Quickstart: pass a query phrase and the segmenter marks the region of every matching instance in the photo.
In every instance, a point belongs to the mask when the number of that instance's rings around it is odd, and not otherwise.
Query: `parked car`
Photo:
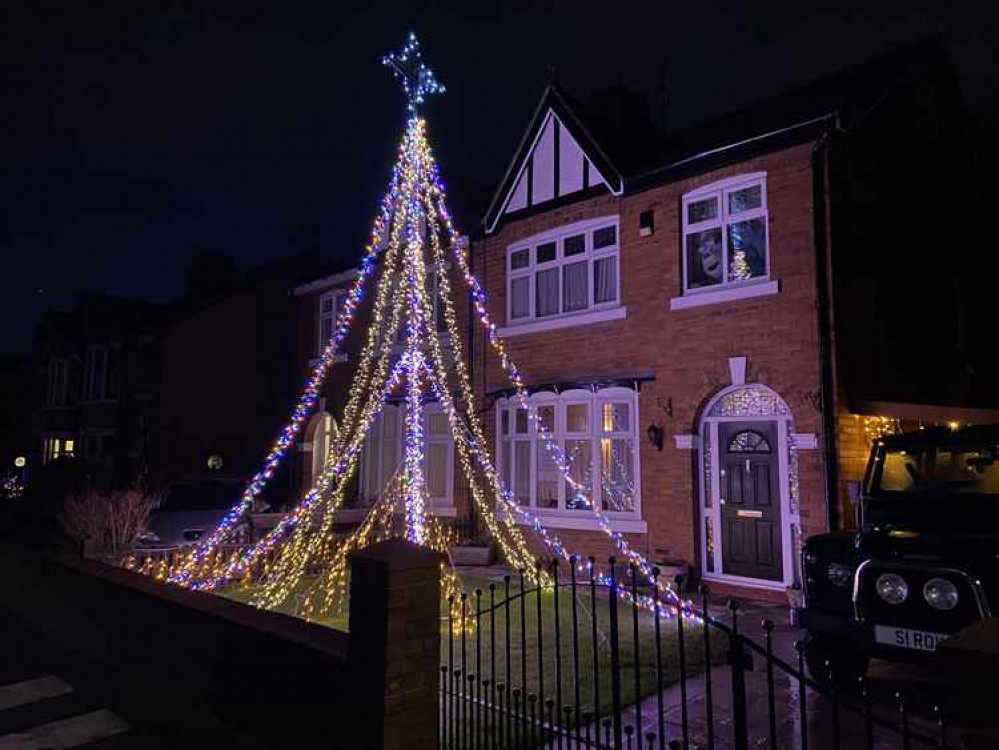
[[[157,550],[174,548],[197,543],[205,536],[211,533],[238,501],[243,491],[245,480],[238,477],[214,477],[208,478],[192,478],[171,482],[166,486],[160,506],[150,514],[148,530],[139,536],[136,543],[136,550]]]
[[[858,534],[836,533],[813,536],[803,546],[804,608],[798,612],[799,622],[808,632],[806,656],[810,671],[818,680],[853,680],[865,671],[871,657],[900,661],[924,658],[935,651],[938,643],[977,621],[990,617],[999,605],[999,426],[980,426],[954,430],[934,428],[882,438],[873,446],[860,496]]]

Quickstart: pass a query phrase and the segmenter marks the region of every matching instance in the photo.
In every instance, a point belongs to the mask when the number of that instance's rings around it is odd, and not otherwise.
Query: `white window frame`
[[[118,395],[110,396],[110,376],[111,352],[116,346],[104,344],[95,344],[86,346],[84,358],[83,402],[88,403],[113,402],[118,400]],[[101,373],[101,378],[97,381],[95,372],[97,356],[103,356],[103,367]]]
[[[558,504],[556,508],[537,506],[537,456],[539,450],[545,450],[544,442],[538,433],[536,417],[538,406],[555,405],[555,429],[552,436],[564,452],[566,440],[589,439],[591,446],[591,500],[616,530],[643,533],[648,529],[642,518],[640,442],[638,433],[639,417],[638,390],[616,386],[598,390],[572,389],[559,394],[549,391],[542,391],[531,395],[529,401],[528,434],[516,434],[516,410],[521,408],[519,399],[501,397],[495,404],[497,442],[508,466],[511,485],[516,483],[517,467],[515,444],[520,441],[529,442],[528,502],[520,505],[536,514],[552,528],[600,529],[596,514],[590,510],[566,508],[566,479],[559,470]],[[604,510],[600,477],[601,465],[600,440],[604,437],[625,438],[632,441],[633,453],[634,509],[630,511]],[[629,405],[630,424],[627,433],[602,433],[600,419],[603,404],[623,402]],[[588,423],[585,432],[569,433],[567,429],[567,407],[581,404],[588,405]],[[505,409],[509,414],[509,435],[502,432],[502,415]],[[514,490],[505,486],[508,477],[500,475],[505,489]],[[525,519],[517,518],[518,522],[529,523]]]
[[[383,437],[382,418],[380,413],[370,428],[362,448],[359,465],[359,488],[362,499],[371,497],[384,486],[391,477],[394,467],[383,466]],[[448,444],[448,449],[445,482],[445,497],[431,498],[427,511],[439,516],[456,516],[456,509],[454,503],[454,442],[449,425],[444,436],[431,436],[427,427],[428,414],[439,413],[443,410],[437,402],[429,402],[424,404],[424,437],[427,447],[431,444]],[[386,404],[383,408],[383,412],[390,409],[395,411],[397,422],[395,441],[395,454],[398,467],[404,461],[405,441],[405,405]],[[377,445],[377,450],[374,458],[377,462],[377,488],[370,487],[367,463],[372,460],[371,452]],[[429,450],[425,450],[423,465],[425,480],[428,476],[429,466]]]
[[[428,322],[430,330],[436,333],[443,345],[450,341],[450,335],[446,326],[444,305],[438,293],[438,269],[440,264],[430,263],[425,266],[427,285],[427,294],[432,306],[432,313]],[[405,348],[407,335],[406,328],[408,317],[404,309],[402,317],[393,345],[393,352],[399,352]],[[392,281],[391,297],[398,293],[399,285],[399,276]],[[449,262],[445,262],[443,266],[446,272],[451,266]]]
[[[750,286],[774,284],[771,280],[771,259],[769,214],[766,171],[734,176],[711,183],[683,195],[681,208],[682,224],[681,241],[682,293],[684,297],[696,295],[712,295]],[[744,280],[729,280],[728,243],[728,228],[730,224],[755,218],[763,218],[765,226],[765,271],[763,275]],[[722,261],[723,279],[720,283],[701,287],[689,288],[687,239],[689,235],[712,229],[721,229]],[[729,214],[728,198],[731,193],[759,185],[761,188],[761,207],[736,214]],[[718,201],[718,214],[715,218],[691,224],[688,220],[688,205],[713,197]],[[758,295],[733,295],[732,299]],[[686,305],[673,305],[680,308]]]
[[[431,435],[429,428],[429,420],[431,414],[444,414],[443,410],[439,403],[430,402],[424,405],[424,435],[426,443],[424,463],[425,478],[428,483],[428,496],[429,494],[429,471],[430,445],[447,445],[445,472],[445,495],[441,497],[429,497],[430,510],[449,509],[454,508],[454,443],[450,427],[445,417],[445,431],[443,435]]]
[[[64,357],[52,357],[49,361],[47,379],[47,395],[46,402],[48,406],[67,406],[68,400],[69,360]]]
[[[335,327],[339,312],[340,299],[346,298],[348,289],[336,289],[322,293],[319,297],[317,305],[316,338],[315,354],[317,359],[321,357],[327,343],[323,335],[323,321],[331,319],[331,330]],[[323,312],[324,302],[332,299],[332,310],[328,313]],[[336,363],[346,361],[346,354],[340,352],[335,359]]]
[[[625,317],[619,314],[606,314],[623,310],[621,302],[621,239],[619,215],[610,215],[562,226],[521,240],[507,247],[505,259],[506,293],[506,314],[507,326],[501,329],[501,335],[509,335],[522,327],[524,331],[551,328],[553,322],[573,324]],[[587,265],[587,305],[579,310],[564,312],[563,267],[585,261]],[[536,285],[538,273],[558,268],[559,310],[555,314],[537,317]],[[606,302],[594,303],[594,266],[596,261],[608,257],[616,258],[615,299]],[[513,302],[512,287],[514,280],[528,277],[528,313],[525,317],[513,318]],[[615,244],[594,250],[593,232],[609,227],[615,227]],[[564,240],[581,234],[584,236],[584,252],[568,257],[564,255]],[[537,247],[552,242],[556,243],[556,259],[538,264]],[[527,250],[530,262],[524,268],[512,269],[513,254]]]

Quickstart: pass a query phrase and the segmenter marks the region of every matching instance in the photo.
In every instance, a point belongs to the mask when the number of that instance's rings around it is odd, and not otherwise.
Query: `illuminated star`
[[[396,78],[401,80],[407,99],[408,109],[415,113],[419,105],[423,105],[426,95],[444,93],[446,88],[437,81],[435,74],[422,61],[422,55],[419,41],[414,33],[410,32],[406,43],[400,53],[390,53],[382,58],[382,64],[391,67]]]

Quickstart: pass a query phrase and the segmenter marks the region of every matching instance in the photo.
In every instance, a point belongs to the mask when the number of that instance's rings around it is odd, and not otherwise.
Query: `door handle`
[[[745,470],[747,474],[751,472],[750,464],[750,460],[747,457],[745,460]]]

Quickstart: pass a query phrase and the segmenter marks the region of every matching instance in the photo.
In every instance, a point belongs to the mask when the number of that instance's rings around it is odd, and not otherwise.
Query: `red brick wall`
[[[257,383],[255,378],[257,309],[250,295],[238,295],[225,300],[175,324],[165,336],[161,409],[163,476],[173,478],[206,471],[205,460],[211,451],[224,456],[223,474],[249,474],[262,446],[274,436],[263,434],[257,419]]]
[[[747,381],[767,384],[783,397],[795,416],[794,430],[819,435],[820,449],[799,451],[801,517],[806,535],[827,530],[821,443],[820,380],[813,229],[810,145],[801,145],[623,198],[604,196],[509,223],[496,234],[477,243],[473,251],[476,270],[490,294],[489,310],[499,326],[506,322],[504,267],[507,246],[525,237],[583,219],[620,214],[620,269],[622,302],[628,310],[626,319],[517,336],[506,343],[530,382],[545,383],[592,376],[650,372],[656,379],[642,385],[639,403],[642,514],[649,526],[648,538],[637,538],[637,547],[653,555],[680,556],[692,562],[698,553],[695,532],[698,519],[693,451],[676,449],[672,436],[697,431],[700,408],[716,393],[729,384],[728,357],[747,356]],[[726,177],[757,171],[767,172],[771,277],[780,281],[780,294],[671,312],[668,301],[682,292],[680,197],[688,191]],[[496,358],[490,354],[476,376],[480,395],[508,384]],[[559,532],[574,550],[586,554],[606,545],[600,535],[584,532]],[[657,451],[645,437],[645,428],[653,422],[663,427],[666,436],[663,451]],[[647,238],[638,236],[639,213],[654,210],[655,233]],[[657,404],[672,399],[674,416],[670,419]],[[487,411],[492,436],[494,412]]]
[[[837,416],[838,497],[840,505],[840,517],[845,528],[852,528],[854,524],[854,509],[849,500],[848,483],[862,481],[866,468],[872,441],[865,433],[862,416],[841,411]]]

